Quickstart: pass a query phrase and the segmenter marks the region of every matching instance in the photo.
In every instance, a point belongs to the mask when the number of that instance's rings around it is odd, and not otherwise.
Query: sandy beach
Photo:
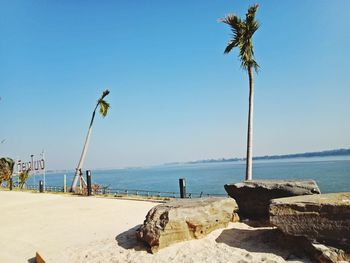
[[[135,230],[143,221],[147,212],[158,203],[151,202],[89,197],[82,197],[66,195],[0,191],[0,234],[0,262],[32,262],[36,251],[39,251],[47,262],[209,262],[308,262],[293,255],[287,250],[282,248],[276,230],[269,228],[254,228],[242,223],[231,223],[227,228],[214,231],[203,239],[183,242],[164,249],[155,254],[149,253],[144,245],[135,239]]]

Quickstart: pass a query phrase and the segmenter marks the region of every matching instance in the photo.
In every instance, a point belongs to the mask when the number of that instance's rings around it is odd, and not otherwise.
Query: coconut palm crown
[[[105,90],[98,101],[95,109],[99,106],[100,106],[100,110],[99,111],[104,118],[107,115],[108,111],[109,107],[110,109],[110,104],[103,99],[110,93],[109,90]]]
[[[90,124],[90,128],[92,125],[94,120],[96,109],[100,106],[99,111],[102,116],[102,117],[106,117],[107,114],[110,107],[110,104],[106,101],[103,99],[110,93],[109,90],[104,90],[100,98],[98,100],[92,115],[92,118]]]
[[[239,47],[240,50],[239,57],[241,61],[241,66],[246,70],[253,68],[257,71],[259,67],[257,63],[254,58],[254,49],[252,39],[253,35],[259,27],[259,22],[255,19],[255,15],[257,10],[259,6],[257,4],[250,7],[246,15],[246,19],[242,20],[241,18],[236,15],[232,14],[228,15],[220,21],[229,25],[233,34],[232,40],[230,39],[224,52],[226,54],[230,53],[231,50],[236,47]]]
[[[249,106],[248,121],[247,144],[246,173],[246,180],[252,180],[252,146],[253,142],[252,138],[253,132],[253,118],[254,96],[254,89],[253,68],[257,73],[259,66],[254,58],[254,50],[252,37],[259,27],[259,22],[255,19],[255,15],[258,8],[257,4],[250,7],[249,8],[246,14],[246,18],[242,20],[241,18],[233,14],[229,14],[220,21],[230,26],[230,28],[233,34],[226,47],[224,53],[227,54],[231,52],[231,50],[237,47],[239,48],[239,56],[241,63],[242,68],[248,72],[249,80]]]

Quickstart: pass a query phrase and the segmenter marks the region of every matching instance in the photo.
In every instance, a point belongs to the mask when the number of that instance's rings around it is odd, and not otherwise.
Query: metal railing
[[[99,194],[109,194],[124,195],[128,196],[129,195],[141,196],[152,197],[163,197],[176,198],[180,198],[180,193],[178,192],[153,191],[148,190],[128,189],[99,189]],[[200,192],[202,193],[191,193],[191,192],[186,194],[187,199],[188,198],[196,198],[214,196],[228,196],[224,194],[218,194],[206,193]]]
[[[144,197],[173,198],[180,198],[180,193],[178,192],[157,191],[151,190],[129,189],[122,189],[102,187],[91,192],[96,195],[103,195],[126,196],[137,196]],[[201,192],[202,193],[194,192],[190,192],[186,194],[186,198],[191,198],[214,197],[227,197],[227,194],[217,194]],[[45,189],[46,192],[64,192],[64,186],[46,186]],[[39,190],[39,185],[26,185],[25,189],[32,190]]]
[[[45,189],[46,192],[64,192],[64,188],[61,186],[46,186]],[[29,190],[38,190],[39,192],[39,185],[26,185],[25,188]]]

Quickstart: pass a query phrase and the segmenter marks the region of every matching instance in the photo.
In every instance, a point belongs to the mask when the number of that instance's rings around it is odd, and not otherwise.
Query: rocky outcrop
[[[160,249],[181,241],[201,238],[216,229],[226,227],[229,222],[239,221],[238,215],[236,213],[238,208],[236,203],[233,199],[227,198],[213,198],[187,199],[182,199],[158,205],[150,210],[147,215],[143,225],[137,230],[137,237],[149,245],[153,253]]]
[[[270,210],[270,222],[286,234],[294,236],[303,236],[309,239],[338,248],[344,249],[348,253],[350,250],[350,192],[346,193],[336,193],[304,196],[276,199],[271,201]]]
[[[319,188],[314,180],[252,180],[234,184],[226,184],[224,187],[229,196],[235,199],[239,208],[239,215],[244,218],[259,220],[269,220],[269,205],[271,199],[286,197],[303,195],[320,194]]]

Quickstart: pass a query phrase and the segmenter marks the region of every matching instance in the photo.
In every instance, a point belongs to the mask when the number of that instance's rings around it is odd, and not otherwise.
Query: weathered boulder
[[[269,205],[271,199],[286,197],[303,195],[320,194],[319,188],[314,180],[252,180],[250,181],[245,181],[241,183],[231,184],[226,184],[224,187],[229,196],[235,199],[239,208],[239,214],[241,217],[255,220],[269,220]]]
[[[276,235],[273,237],[275,242],[277,242],[283,248],[287,249],[291,255],[295,255],[300,258],[305,258],[306,255],[312,262],[325,263],[341,263],[350,262],[350,254],[345,252],[344,250],[318,243],[307,238],[303,236],[294,236],[283,233],[280,230],[274,229],[281,233],[281,235]],[[289,254],[288,258],[291,256]]]
[[[147,215],[143,225],[138,229],[137,234],[138,239],[142,240],[150,246],[152,253],[177,242],[193,239],[199,239],[216,229],[226,227],[229,222],[234,222],[239,220],[237,213],[238,208],[236,203],[233,199],[227,198],[218,198],[212,197],[210,198],[186,199],[181,199],[158,205],[150,210]]]
[[[335,248],[326,246],[322,244],[310,243],[310,245],[305,248],[303,248],[307,250],[309,256],[313,261],[321,263],[343,263],[350,262],[350,254],[340,249]]]
[[[350,192],[345,193],[337,193],[314,195],[293,197],[277,199],[271,201],[270,210],[270,222],[279,228],[284,233],[295,236],[303,236],[309,239],[335,247],[345,249],[348,253],[350,250]]]

